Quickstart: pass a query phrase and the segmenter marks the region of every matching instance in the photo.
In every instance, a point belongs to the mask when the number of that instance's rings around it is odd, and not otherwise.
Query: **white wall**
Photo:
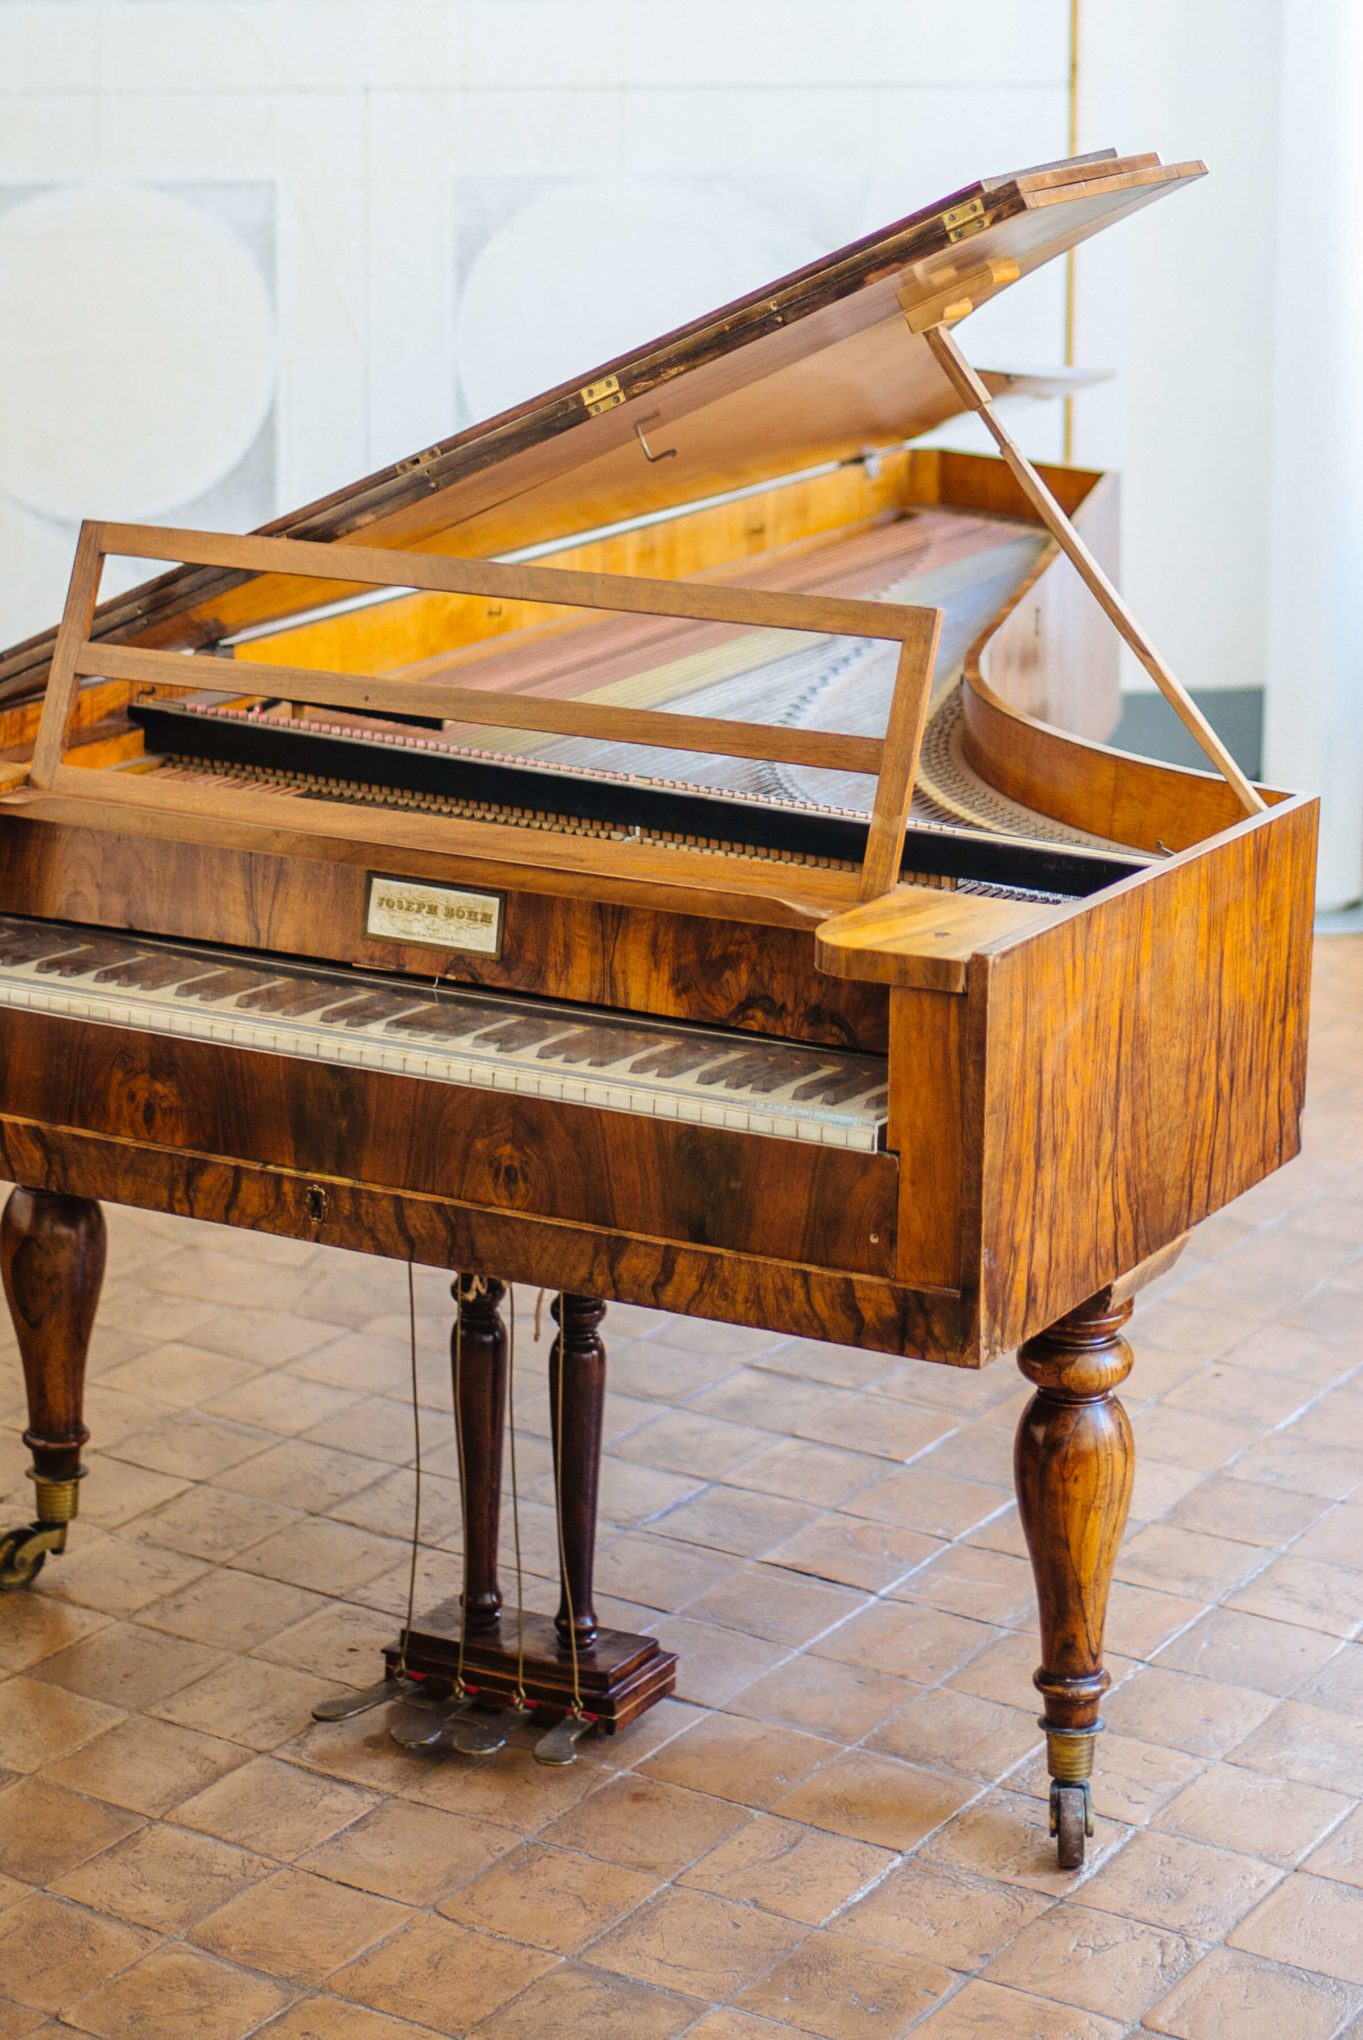
[[[0,643],[50,620],[57,608],[80,510],[246,525],[353,478],[970,180],[1066,153],[1068,0],[841,0],[316,0],[0,0]],[[1273,384],[1279,28],[1281,11],[1318,0],[1082,0],[1081,143],[1207,158],[1214,175],[1079,252],[1079,359],[1118,370],[1118,381],[1078,400],[1076,458],[1123,470],[1127,591],[1176,668],[1192,687],[1259,685],[1264,679]],[[1063,280],[1058,266],[1013,290],[964,329],[968,347],[986,364],[1054,364],[1063,349]],[[1027,404],[1014,425],[1034,453],[1058,453],[1058,410]]]
[[[1354,0],[1288,0],[1283,24],[1279,201],[1280,232],[1274,309],[1277,335],[1267,661],[1266,764],[1282,783],[1321,792],[1320,899],[1324,906],[1349,905],[1363,889],[1363,385],[1360,381],[1363,285],[1357,258],[1358,223],[1363,216],[1363,128],[1357,114],[1363,73],[1363,11]]]
[[[1202,159],[1210,175],[1086,247],[1079,256],[1079,359],[1120,367],[1119,378],[1086,398],[1077,413],[1075,458],[1122,471],[1125,584],[1137,612],[1187,687],[1260,687],[1264,679],[1273,358],[1272,284],[1276,235],[1278,23],[1282,0],[1087,0],[1081,39],[1081,147],[1117,137],[1171,160]],[[1154,684],[1128,659],[1123,684],[1143,688]]]
[[[246,525],[344,482],[948,191],[976,174],[1064,153],[1067,0],[994,0],[989,37],[961,37],[950,9],[921,0],[852,0],[837,11],[789,0],[23,0],[0,2],[0,641],[45,623],[57,609],[78,510]],[[1027,358],[1057,359],[1062,313],[1059,276],[1037,280],[1007,310],[1004,336]]]

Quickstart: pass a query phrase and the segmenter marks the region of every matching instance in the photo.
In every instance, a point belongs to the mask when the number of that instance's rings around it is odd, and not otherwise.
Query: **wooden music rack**
[[[792,868],[678,845],[535,836],[534,862],[725,892],[800,893],[829,910],[886,893],[898,875],[930,690],[941,612],[933,608],[435,556],[428,553],[107,522],[86,522],[81,529],[28,780],[33,789],[151,809],[335,835],[326,803],[291,795],[173,783],[110,765],[87,767],[69,763],[67,748],[78,683],[97,677],[172,690],[262,694],[359,713],[404,715],[867,774],[876,780],[864,860],[856,872]],[[112,556],[587,609],[894,642],[901,647],[884,737],[785,727],[403,679],[234,661],[90,640],[104,560]],[[366,813],[364,829],[384,845],[527,861],[525,833],[513,827],[431,815]]]

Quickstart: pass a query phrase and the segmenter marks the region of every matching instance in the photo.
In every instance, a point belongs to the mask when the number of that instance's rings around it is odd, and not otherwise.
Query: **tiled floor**
[[[1138,1309],[1129,1397],[1142,1461],[1109,1627],[1113,1676],[1091,1866],[1076,1880],[1051,1867],[1034,1717],[1031,1588],[1009,1495],[1011,1434],[1024,1388],[1009,1364],[974,1377],[619,1308],[610,1313],[612,1388],[600,1571],[605,1613],[679,1650],[683,1696],[562,1772],[535,1767],[525,1747],[476,1764],[400,1753],[375,1714],[332,1729],[307,1725],[310,1704],[341,1681],[368,1683],[404,1595],[412,1492],[405,1272],[393,1265],[116,1211],[88,1416],[97,1441],[73,1550],[0,1612],[0,2040],[71,2028],[112,2040],[334,2040],[473,2033],[481,2039],[766,2040],[784,2031],[842,2040],[1101,2040],[1146,2030],[1184,2040],[1322,2040],[1363,2033],[1363,1318],[1363,940],[1338,938],[1320,952],[1307,1156],[1201,1230],[1173,1276]],[[441,1278],[418,1276],[426,1479],[423,1595],[450,1591],[459,1536]],[[519,1298],[515,1367],[529,1601],[549,1607],[553,1549],[543,1376],[531,1295]],[[26,1509],[16,1362],[5,1353],[0,1481],[7,1521]]]

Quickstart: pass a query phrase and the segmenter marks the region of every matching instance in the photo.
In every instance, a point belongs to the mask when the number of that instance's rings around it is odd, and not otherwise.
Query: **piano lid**
[[[960,412],[961,405],[912,322],[938,305],[968,300],[973,307],[1110,224],[1205,173],[1200,162],[1163,166],[1156,155],[1121,157],[1105,151],[975,184],[610,363],[262,528],[276,534],[486,556],[560,538],[918,436]],[[101,606],[93,635],[160,645],[207,644],[246,627],[295,615],[346,592],[337,585],[182,567]],[[0,658],[0,700],[40,681],[50,654],[50,633]],[[984,374],[996,392],[1010,380]]]

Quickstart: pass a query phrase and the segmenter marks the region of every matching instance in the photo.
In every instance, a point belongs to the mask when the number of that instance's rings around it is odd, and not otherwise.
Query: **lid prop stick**
[[[1156,650],[1034,466],[1022,452],[996,414],[988,388],[964,356],[945,322],[923,327],[923,337],[963,404],[978,413],[1022,490],[1101,607],[1209,759],[1223,775],[1248,813],[1263,812],[1266,804],[1190,696]]]

